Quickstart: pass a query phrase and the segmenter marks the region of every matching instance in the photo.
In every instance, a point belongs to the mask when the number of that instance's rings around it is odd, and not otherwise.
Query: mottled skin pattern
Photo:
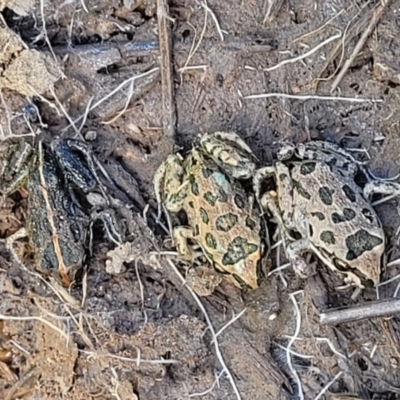
[[[365,199],[353,181],[328,165],[318,162],[309,161],[302,164],[295,165],[291,171],[291,181],[298,183],[294,186],[293,195],[293,202],[295,206],[293,212],[293,223],[298,229],[302,237],[308,237],[311,242],[327,256],[331,256],[344,267],[349,267],[360,272],[376,284],[379,282],[381,257],[384,250],[384,235],[375,211]]]
[[[35,268],[44,274],[52,274],[56,278],[61,279],[62,283],[68,286],[75,271],[83,265],[87,246],[87,234],[94,219],[100,219],[104,221],[107,233],[111,231],[115,243],[119,238],[119,233],[114,229],[118,224],[105,212],[92,213],[90,217],[84,213],[72,195],[72,187],[84,193],[91,191],[99,182],[89,148],[82,142],[71,139],[64,140],[56,137],[52,141],[49,147],[44,147],[40,141],[34,145],[21,141],[16,144],[9,146],[0,171],[0,192],[4,195],[9,195],[16,191],[26,184],[29,195],[25,227],[6,239],[11,249],[13,241],[27,236],[34,254]]]
[[[49,153],[45,153],[43,163],[43,175],[45,179],[54,221],[56,228],[63,261],[66,267],[69,276],[73,276],[73,272],[81,267],[86,253],[85,247],[88,227],[90,220],[72,200],[66,187],[66,183],[62,178],[54,157]],[[59,262],[55,251],[51,228],[48,216],[40,178],[40,170],[38,165],[32,172],[27,182],[27,188],[29,193],[28,206],[26,218],[26,229],[31,247],[33,251],[36,269],[45,274],[53,274],[59,271]]]
[[[218,269],[234,276],[252,288],[257,288],[257,265],[261,258],[260,220],[242,187],[232,176],[240,177],[242,171],[242,176],[250,177],[254,168],[250,156],[246,156],[247,149],[236,148],[210,135],[206,135],[199,146],[193,149],[185,159],[175,155],[170,156],[160,168],[155,178],[155,185],[156,193],[161,191],[159,199],[168,212],[177,212],[184,209],[187,215],[189,227],[178,227],[174,228],[173,234],[178,251],[183,258],[191,260],[194,256],[187,242],[189,238],[200,246],[207,259]],[[235,134],[232,138],[239,139]],[[227,166],[226,170],[221,167]]]
[[[278,162],[273,166],[260,169],[256,175],[256,181],[270,176],[275,177],[277,188],[277,195],[265,194],[262,199],[263,206],[274,214],[286,243],[286,253],[297,273],[301,276],[307,276],[307,265],[302,254],[308,251],[314,252],[328,266],[335,271],[338,267],[351,283],[362,286],[359,277],[351,271],[360,273],[364,278],[371,279],[376,285],[379,281],[381,257],[385,247],[385,236],[376,213],[363,195],[361,188],[352,180],[357,167],[350,156],[346,159],[346,152],[333,145],[320,142],[312,142],[308,148],[307,144],[299,145],[296,154],[297,158],[314,158],[318,160],[290,161]],[[296,232],[301,235],[301,240],[294,240],[291,233]]]

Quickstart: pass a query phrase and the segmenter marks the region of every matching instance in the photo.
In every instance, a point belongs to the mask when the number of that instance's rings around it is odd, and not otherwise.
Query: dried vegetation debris
[[[44,1],[46,30],[58,60],[57,65],[44,42],[38,1],[0,1],[0,10],[10,17],[10,9],[24,18],[7,18],[12,29],[0,28],[1,63],[0,84],[6,105],[2,101],[1,126],[6,137],[27,131],[21,114],[29,103],[25,96],[35,97],[29,86],[56,107],[53,91],[77,125],[86,119],[81,133],[96,130],[92,144],[117,186],[109,188],[129,233],[127,242],[112,250],[95,243],[95,256],[90,265],[84,308],[66,312],[65,306],[41,281],[5,264],[0,271],[0,294],[7,300],[3,314],[18,316],[39,315],[65,331],[70,340],[41,321],[3,321],[11,335],[2,338],[0,356],[12,351],[12,359],[0,359],[2,397],[87,399],[89,395],[125,399],[137,397],[149,399],[182,398],[192,393],[205,392],[203,399],[236,398],[213,354],[211,341],[180,281],[168,274],[169,264],[159,254],[159,237],[154,234],[151,210],[147,219],[135,216],[152,200],[151,178],[169,147],[164,148],[159,59],[156,1]],[[178,132],[174,138],[180,146],[190,149],[198,133],[226,129],[239,131],[264,163],[268,161],[270,146],[276,139],[294,138],[301,140],[320,138],[366,146],[374,157],[390,158],[398,165],[398,139],[399,113],[394,105],[399,103],[398,26],[396,17],[400,12],[396,2],[391,2],[358,54],[354,51],[380,3],[361,1],[339,3],[302,1],[289,4],[281,1],[224,3],[211,0],[205,2],[175,1],[169,5],[173,26],[173,70]],[[389,397],[398,391],[398,319],[348,323],[334,329],[320,326],[316,307],[348,304],[349,292],[337,292],[338,281],[321,269],[326,296],[318,305],[317,294],[297,298],[302,321],[294,320],[293,305],[286,295],[305,286],[307,294],[313,291],[287,269],[274,282],[274,289],[262,286],[252,304],[251,295],[224,287],[203,301],[217,329],[226,326],[233,312],[247,311],[217,338],[243,399],[286,398],[291,386],[293,395],[301,389],[306,398],[315,398],[322,392],[357,392],[365,399],[386,391]],[[0,231],[5,237],[20,226],[25,206],[10,199],[0,215]],[[381,99],[385,102],[357,104],[320,99],[319,93],[331,98],[334,77],[353,53],[355,58],[339,83],[340,95],[350,98]],[[62,112],[34,99],[53,134],[58,134],[70,124],[61,118]],[[384,207],[379,209],[386,231],[395,233],[397,220]],[[285,350],[298,322],[301,334],[291,347],[297,356]],[[32,295],[35,300],[52,299],[51,304],[42,304],[46,312],[29,304]],[[287,365],[289,356],[303,386],[296,385],[293,372]],[[396,264],[385,271],[381,279],[397,276]],[[188,270],[186,280],[202,276],[202,269]],[[243,97],[262,93],[277,95],[263,100]],[[379,292],[392,297],[397,281]],[[312,94],[317,89],[314,99],[306,101],[295,95]],[[280,303],[272,321],[268,319],[273,304]],[[83,290],[73,287],[73,294],[80,299]],[[215,287],[200,287],[207,295]],[[132,49],[132,42],[148,46]],[[282,100],[279,94],[289,94],[294,97]],[[217,383],[214,372],[222,375]],[[180,362],[162,364],[159,360]],[[59,80],[62,70],[67,78]],[[40,393],[34,384],[40,381]],[[33,24],[32,11],[38,24]]]

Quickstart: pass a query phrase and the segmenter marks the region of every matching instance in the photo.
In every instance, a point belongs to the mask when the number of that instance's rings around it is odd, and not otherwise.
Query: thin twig
[[[379,21],[388,4],[389,4],[389,0],[382,0],[380,5],[373,11],[372,17],[369,24],[367,28],[363,33],[350,56],[346,61],[341,70],[335,79],[332,85],[331,92],[335,91],[335,90],[341,81],[343,77],[354,61],[354,60],[359,53],[363,47],[367,39],[376,25]]]
[[[45,17],[44,10],[44,0],[40,0],[40,10],[42,22],[42,32],[46,43],[55,61],[55,63],[60,73],[61,77],[65,78],[65,75],[61,69],[59,65],[58,60],[54,52],[52,47],[47,33]]]
[[[361,320],[386,316],[390,316],[400,313],[400,299],[392,298],[388,299],[373,301],[355,306],[332,310],[328,310],[320,314],[320,323],[323,325],[336,325],[341,323],[357,321]]]
[[[138,265],[139,261],[143,262],[143,261],[142,257],[137,257],[135,261],[135,270],[139,285],[140,291],[141,305],[141,309],[145,317],[145,325],[147,322],[147,314],[145,310],[145,304],[144,291],[144,287],[140,277]]]
[[[349,11],[344,8],[327,21],[321,26],[315,30],[307,33],[293,40],[293,44],[297,42],[305,39],[321,31],[334,20],[346,11],[346,12]],[[353,5],[352,5],[348,8],[351,9]]]
[[[179,361],[170,359],[166,360],[161,359],[159,360],[150,360],[142,359],[140,356],[140,351],[141,350],[137,349],[138,353],[138,358],[134,359],[132,358],[120,356],[108,353],[104,354],[94,352],[85,350],[79,350],[80,352],[94,356],[100,357],[111,358],[117,359],[122,361],[135,362],[137,365],[141,363],[150,364],[175,364],[179,363]],[[140,363],[138,363],[138,359],[140,360]]]
[[[63,114],[73,128],[77,136],[81,137],[81,135],[79,131],[71,118],[58,98],[53,88],[50,88],[50,91],[54,98],[56,102],[60,108]]]
[[[263,93],[265,94],[260,94],[244,96],[243,99],[254,99],[269,98],[278,97],[291,99],[304,100],[316,100],[337,101],[360,102],[380,103],[384,101],[381,99],[373,99],[357,98],[334,96],[329,96],[307,95],[296,95],[281,93]]]
[[[207,12],[209,12],[215,24],[219,35],[221,39],[221,41],[224,41],[224,37],[218,21],[214,13],[209,7],[206,0],[203,1],[205,2],[201,3],[201,4]]]
[[[332,380],[326,385],[324,387],[315,398],[314,400],[318,400],[319,399],[326,393],[329,388],[343,373],[343,371],[339,371]]]
[[[236,315],[234,315],[230,321],[229,321],[221,328],[216,332],[215,337],[217,337],[227,328],[237,320],[246,312],[247,308],[244,308],[243,310]]]
[[[198,49],[205,34],[205,33],[207,26],[207,18],[208,14],[205,10],[205,14],[203,28],[200,34],[199,40],[198,41],[196,45],[195,44],[197,33],[196,29],[193,27],[194,32],[194,36],[190,51],[183,67],[181,67],[185,70],[187,68],[190,61]]]
[[[290,294],[289,296],[293,304],[295,309],[296,319],[296,325],[295,332],[293,336],[290,340],[288,344],[286,353],[288,366],[297,384],[298,388],[298,396],[300,400],[304,400],[304,396],[300,379],[296,371],[292,365],[290,353],[290,349],[299,335],[301,326],[301,315],[295,296],[298,294],[303,293],[303,291],[298,291]]]
[[[89,110],[85,110],[85,114],[82,115],[74,120],[73,121],[74,125],[75,124],[83,119],[88,112],[92,111],[115,94],[120,91],[123,87],[131,82],[151,74],[159,70],[159,68],[154,68],[144,73],[140,74],[139,74],[129,78],[121,83],[120,85],[105,96],[97,101],[97,102],[90,107]],[[61,132],[63,133],[67,131],[71,125],[66,126],[68,127],[63,128]]]
[[[84,0],[80,0],[82,5],[83,10],[87,13],[89,13],[89,11],[86,6]]]
[[[159,43],[161,73],[163,118],[163,132],[166,137],[173,138],[175,134],[176,124],[176,111],[174,99],[174,88],[172,62],[172,53],[171,55],[172,42],[169,22],[170,24],[169,9],[166,0],[157,0],[157,12]]]
[[[277,64],[271,67],[265,68],[263,70],[268,72],[279,68],[284,65],[297,62],[298,61],[308,57],[322,47],[335,40],[341,37],[343,35],[340,33],[338,34],[333,36],[322,42],[312,49],[308,51],[308,52],[297,57],[292,58],[284,60]]]
[[[67,341],[69,340],[69,336],[61,329],[56,326],[44,318],[40,316],[30,316],[26,317],[20,316],[13,316],[1,315],[0,313],[0,320],[21,321],[38,321],[48,326],[52,329],[57,332],[64,337]]]
[[[134,81],[131,81],[131,84],[130,84],[125,105],[121,111],[115,116],[110,119],[110,120],[101,122],[105,125],[108,125],[113,123],[120,117],[125,113],[128,108],[132,98],[133,94],[134,85]]]
[[[190,398],[192,397],[203,396],[209,393],[214,389],[215,385],[219,383],[219,380],[222,375],[225,372],[222,370],[217,374],[216,378],[213,383],[211,387],[208,389],[200,393],[194,393],[187,396]]]
[[[188,286],[185,287],[190,293],[200,309],[203,314],[205,318],[212,337],[215,350],[217,356],[220,363],[230,382],[235,394],[237,399],[241,400],[241,396],[239,392],[234,379],[225,362],[220,349],[218,340],[217,340],[214,329],[212,323],[204,306],[195,292]],[[185,284],[185,280],[184,278],[170,258],[167,258],[167,261],[173,270],[175,272],[182,282],[182,284]]]

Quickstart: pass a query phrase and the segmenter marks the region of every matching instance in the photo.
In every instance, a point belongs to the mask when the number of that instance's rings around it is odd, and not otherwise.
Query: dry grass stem
[[[221,365],[229,380],[234,392],[237,399],[241,400],[241,396],[239,392],[234,379],[223,358],[215,332],[212,323],[204,306],[195,292],[188,286],[185,287],[190,293],[200,309],[204,316],[211,334],[212,336],[212,342],[214,346],[217,357]],[[184,278],[170,258],[168,258],[167,261],[173,270],[181,280],[183,285],[186,283]]]
[[[172,139],[175,135],[176,123],[176,107],[174,93],[173,64],[172,66],[172,41],[170,25],[169,6],[168,8],[167,0],[157,0],[157,22],[158,26],[159,48],[160,57],[161,77],[162,103],[162,111],[163,133],[166,138]]]
[[[209,12],[215,24],[219,35],[221,39],[221,41],[224,41],[224,37],[218,21],[214,13],[209,7],[206,0],[201,4],[207,13],[208,12]]]
[[[208,13],[209,12],[205,11],[205,15],[203,27],[198,41],[196,45],[195,44],[197,36],[197,32],[195,28],[193,26],[194,32],[194,36],[193,40],[192,45],[187,58],[182,68],[185,70],[187,67],[190,61],[194,55],[197,51],[201,43],[205,33],[207,26],[207,19]]]
[[[209,393],[211,393],[215,386],[216,385],[219,383],[219,380],[222,375],[225,372],[222,370],[217,374],[216,378],[210,388],[200,393],[195,393],[188,395],[189,398],[194,397],[203,396]]]
[[[147,322],[147,314],[145,310],[145,304],[144,291],[144,287],[142,281],[140,277],[138,266],[139,261],[142,262],[143,262],[142,257],[141,258],[140,256],[135,259],[135,270],[138,281],[140,292],[141,306],[141,310],[143,313],[145,317],[145,321],[144,324],[148,323]]]
[[[82,7],[85,12],[88,13],[89,13],[89,11],[86,6],[84,0],[80,0],[81,2]]]
[[[315,398],[314,400],[317,400],[321,398],[326,393],[329,388],[343,373],[343,371],[339,371],[332,380],[326,385],[324,387]]]
[[[278,347],[287,352],[291,353],[291,354],[296,356],[300,358],[309,359],[311,359],[315,357],[311,355],[303,355],[287,348],[288,347],[285,347],[276,342],[274,342],[274,345]]]
[[[366,30],[364,31],[350,56],[346,61],[341,70],[335,79],[332,85],[331,92],[335,91],[335,90],[341,81],[343,77],[354,61],[354,60],[359,53],[363,47],[367,39],[372,32],[378,22],[379,21],[389,2],[389,0],[382,0],[379,6],[374,10],[369,24]]]
[[[287,263],[274,269],[268,273],[268,276],[270,276],[283,270],[289,267],[290,267],[290,263]]]
[[[62,116],[63,115],[54,103],[50,102],[50,101],[40,94],[28,83],[27,86],[30,90],[33,94],[34,92],[35,97],[38,97],[41,101],[45,103],[51,108],[55,110],[58,116]]]
[[[40,316],[30,316],[26,317],[18,316],[13,316],[1,315],[0,313],[0,320],[13,321],[38,321],[46,325],[61,335],[68,341],[69,341],[69,337],[64,331],[53,324],[44,318]]]
[[[289,296],[294,306],[296,317],[296,325],[295,332],[293,336],[290,340],[286,349],[286,353],[287,363],[290,370],[296,382],[298,389],[298,396],[300,400],[304,400],[304,396],[302,387],[300,379],[297,373],[292,364],[291,357],[290,349],[299,335],[301,326],[301,315],[300,310],[295,297],[298,294],[302,294],[304,291],[298,291],[290,294]]]
[[[89,114],[90,108],[94,98],[93,96],[91,97],[90,97],[87,103],[81,124],[78,130],[80,132],[81,132],[86,122],[88,114]]]
[[[333,101],[340,101],[361,103],[362,102],[380,103],[384,101],[381,99],[351,98],[353,97],[328,96],[310,95],[296,95],[281,93],[265,93],[263,94],[259,94],[244,96],[243,99],[252,99],[271,98],[276,97],[292,99],[303,100],[310,100]]]
[[[278,69],[284,65],[294,63],[308,57],[314,53],[322,47],[337,39],[339,39],[342,35],[343,34],[339,33],[327,39],[306,53],[296,57],[284,60],[274,66],[262,69],[267,72]]]
[[[190,66],[179,68],[178,71],[179,72],[181,73],[188,70],[196,70],[198,69],[205,70],[207,69],[207,65],[199,65],[195,66]]]
[[[101,122],[105,125],[108,125],[114,122],[125,113],[128,108],[132,98],[133,94],[134,85],[134,81],[131,81],[131,84],[130,84],[125,105],[121,111],[115,116],[109,120],[107,121],[103,121]]]
[[[54,52],[47,33],[45,17],[44,8],[44,0],[40,0],[40,11],[42,23],[42,33],[46,43],[54,59],[58,69],[62,78],[66,78],[65,74],[64,74],[59,65],[58,60]]]
[[[331,79],[337,72],[340,68],[343,59],[345,54],[345,49],[348,44],[358,35],[365,30],[369,19],[372,12],[369,10],[362,15],[357,22],[353,24],[353,21],[357,19],[364,9],[368,7],[370,1],[367,1],[358,11],[351,19],[348,23],[345,29],[342,37],[342,41],[335,46],[327,57],[325,63],[314,82],[315,82],[316,86],[318,85],[319,81],[327,81]],[[340,50],[341,52],[340,59],[335,70],[329,77],[325,78],[321,78],[322,74],[323,74],[330,64],[338,54]]]
[[[227,328],[237,320],[246,312],[247,308],[244,308],[243,310],[236,315],[234,315],[230,321],[229,321],[221,328],[216,332],[215,337],[217,337]]]
[[[58,98],[53,88],[51,88],[50,91],[56,102],[60,108],[63,114],[73,128],[76,134],[76,136],[78,136],[82,138],[80,133],[69,114],[68,113]]]
[[[122,82],[120,85],[105,96],[97,101],[97,102],[90,107],[88,111],[86,109],[85,113],[74,120],[73,121],[74,125],[75,124],[82,120],[88,113],[88,112],[92,111],[119,91],[128,84],[132,83],[131,82],[151,74],[159,70],[159,68],[158,67],[150,70],[144,73],[136,75]],[[68,130],[71,125],[71,123],[60,132],[64,133]]]
[[[145,360],[140,357],[140,349],[137,349],[138,353],[138,357],[135,359],[127,357],[120,356],[108,353],[104,354],[98,353],[92,351],[82,350],[78,350],[82,353],[97,357],[112,358],[117,359],[123,361],[132,362],[136,363],[137,366],[140,366],[140,363],[151,364],[176,364],[180,362],[177,360],[162,360],[164,359],[156,360]]]
[[[336,349],[332,342],[327,338],[316,338],[316,341],[319,342],[326,342],[328,345],[331,351],[338,356],[342,358],[346,359],[348,358],[337,350]]]
[[[344,9],[344,8],[341,10],[327,21],[321,26],[315,30],[307,33],[293,40],[293,44],[300,41],[305,39],[321,31],[333,21],[345,12],[352,8],[352,4],[349,8],[350,9]]]

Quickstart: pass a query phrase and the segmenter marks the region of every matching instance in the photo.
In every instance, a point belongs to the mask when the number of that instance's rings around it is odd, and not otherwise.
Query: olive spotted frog
[[[238,179],[251,179],[256,167],[255,157],[250,149],[236,133],[217,132],[203,135],[198,146],[194,147],[185,158],[177,154],[170,155],[161,165],[155,174],[154,185],[159,207],[159,216],[163,207],[166,214],[185,211],[189,226],[177,226],[173,228],[172,235],[179,254],[184,260],[193,260],[196,255],[188,244],[189,239],[200,246],[203,254],[216,269],[234,277],[238,281],[254,288],[258,287],[257,276],[257,268],[262,255],[262,242],[260,234],[260,216],[253,207],[253,201],[243,188]]]

